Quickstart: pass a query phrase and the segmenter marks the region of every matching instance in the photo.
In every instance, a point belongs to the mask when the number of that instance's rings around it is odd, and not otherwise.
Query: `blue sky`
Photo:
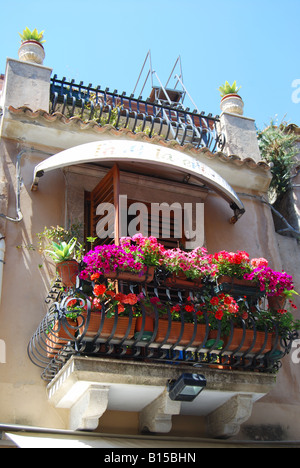
[[[65,77],[89,84],[132,93],[148,50],[151,49],[152,65],[164,85],[169,76],[177,57],[181,55],[184,83],[198,108],[208,113],[218,114],[220,100],[218,87],[227,80],[232,83],[235,79],[241,87],[240,94],[245,102],[244,115],[255,119],[257,127],[261,129],[277,116],[279,122],[283,120],[300,125],[300,62],[299,58],[300,32],[300,0],[206,0],[88,0],[80,1],[16,0],[12,1],[0,0],[1,34],[0,73],[5,73],[6,57],[18,58],[19,33],[27,26],[31,29],[45,30],[45,66],[52,68],[59,78]]]

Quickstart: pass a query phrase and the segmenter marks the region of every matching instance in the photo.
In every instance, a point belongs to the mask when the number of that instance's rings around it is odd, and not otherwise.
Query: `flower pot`
[[[269,308],[275,311],[284,309],[285,304],[286,300],[285,296],[268,296],[268,300]]]
[[[138,317],[136,320],[135,334],[134,336],[136,340],[139,336],[141,331],[143,330],[143,334],[142,335],[139,339],[139,341],[148,341],[152,338],[153,334],[154,326],[154,320],[151,316],[145,315],[145,320],[143,329],[142,327],[143,321],[143,317]]]
[[[138,273],[127,271],[111,271],[103,275],[105,278],[121,280],[130,282],[147,283],[152,282],[154,277],[155,267],[153,266],[148,266],[145,274]]]
[[[79,331],[81,336],[85,331],[84,338],[95,338],[99,331],[101,323],[101,319],[102,315],[101,312],[91,312],[88,327],[86,331],[87,321],[87,313],[83,312],[78,320],[80,320],[82,316],[85,322],[80,326]],[[129,324],[129,317],[122,317],[118,316],[117,324],[116,329],[112,337],[114,339],[123,339],[126,334],[128,330]],[[108,338],[111,336],[115,322],[115,317],[109,318],[105,317],[103,325],[99,338]],[[132,318],[131,325],[127,338],[127,339],[131,339],[134,335],[135,328],[136,322],[136,318]]]
[[[76,332],[78,328],[77,324],[77,320],[66,318],[66,321],[57,320],[53,323],[53,327],[49,328],[47,335],[46,341],[47,351],[47,358],[54,358],[57,354],[61,348],[62,348],[74,337]]]
[[[172,273],[171,276],[167,277],[165,281],[166,286],[172,288],[201,288],[202,284],[202,279],[191,279],[187,278],[185,274],[183,272],[180,272],[176,273]]]
[[[61,279],[63,284],[67,287],[74,287],[76,284],[76,280],[79,270],[79,266],[76,260],[67,260],[56,264],[56,270],[58,275]]]
[[[181,331],[181,322],[172,321],[169,335],[167,339],[166,343],[171,344],[176,344],[182,346],[191,345],[189,346],[199,347],[203,342],[205,338],[206,332],[206,325],[197,324],[197,330],[196,335],[194,341],[190,344],[192,339],[194,331],[194,323],[184,323],[184,331],[179,343],[177,343],[180,335]],[[169,322],[169,320],[159,319],[158,324],[158,330],[155,338],[155,342],[162,343],[165,339],[167,335]]]
[[[243,328],[234,328],[233,335],[227,335],[220,337],[224,343],[224,349],[226,346],[226,351],[236,351],[242,343],[243,337]],[[245,333],[245,337],[242,346],[238,352],[243,353],[247,351],[252,346],[254,338],[254,331],[250,329],[246,329]],[[256,339],[253,347],[250,352],[254,354],[260,353],[263,347],[265,339],[265,332],[257,331],[256,334]],[[268,333],[266,345],[261,354],[265,354],[272,349],[273,335],[270,333]],[[215,329],[210,332],[210,338],[216,339],[218,333]]]
[[[237,94],[226,94],[221,100],[220,107],[222,112],[234,114],[243,115],[244,102],[243,101],[241,97]]]
[[[18,51],[19,60],[21,61],[39,64],[43,64],[44,59],[45,57],[45,53],[44,48],[42,44],[36,41],[33,40],[23,41]]]

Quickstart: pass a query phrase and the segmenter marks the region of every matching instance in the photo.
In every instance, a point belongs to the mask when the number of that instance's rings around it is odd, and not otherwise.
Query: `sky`
[[[88,84],[132,94],[148,51],[151,51],[152,67],[164,86],[179,55],[181,59],[184,85],[199,110],[216,115],[220,113],[220,95],[218,89],[226,80],[232,83],[235,79],[241,88],[239,92],[244,102],[244,115],[255,120],[258,129],[262,129],[269,124],[271,119],[300,125],[300,0],[143,0],[37,0],[0,0],[1,35],[0,58],[0,73],[5,73],[6,57],[18,59],[19,35],[25,28],[44,30],[45,66],[52,69],[59,79],[64,77]],[[146,87],[142,95],[146,99],[151,92]],[[142,87],[142,79],[134,96],[139,95]],[[172,75],[169,86],[176,84]],[[185,101],[186,106],[194,107]]]

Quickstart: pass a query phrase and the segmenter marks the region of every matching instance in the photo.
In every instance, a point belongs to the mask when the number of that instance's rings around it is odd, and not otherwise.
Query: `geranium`
[[[212,329],[218,329],[221,325],[221,329],[224,333],[228,333],[231,320],[235,323],[238,322],[238,318],[241,317],[241,314],[239,306],[237,302],[233,297],[228,294],[222,293],[217,296],[212,296],[206,292],[204,295],[204,302],[199,304],[199,309],[202,313],[206,312],[209,323]]]
[[[244,251],[230,252],[225,251],[221,251],[214,254],[209,255],[209,260],[211,264],[216,266],[218,276],[226,275],[240,279],[242,279],[245,274],[252,271],[252,267],[250,262],[250,258],[248,253]]]

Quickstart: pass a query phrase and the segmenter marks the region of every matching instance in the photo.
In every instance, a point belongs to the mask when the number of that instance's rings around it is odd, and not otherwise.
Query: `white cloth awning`
[[[237,220],[245,211],[243,204],[233,189],[218,173],[202,162],[191,156],[176,150],[149,143],[141,142],[132,142],[128,140],[105,140],[103,141],[93,142],[71,148],[58,153],[46,159],[37,165],[34,170],[32,190],[37,190],[39,179],[45,173],[52,170],[72,165],[94,162],[103,163],[107,162],[116,163],[137,163],[145,165],[153,165],[181,173],[189,178],[193,178],[201,182],[218,193],[229,203],[235,214]]]

